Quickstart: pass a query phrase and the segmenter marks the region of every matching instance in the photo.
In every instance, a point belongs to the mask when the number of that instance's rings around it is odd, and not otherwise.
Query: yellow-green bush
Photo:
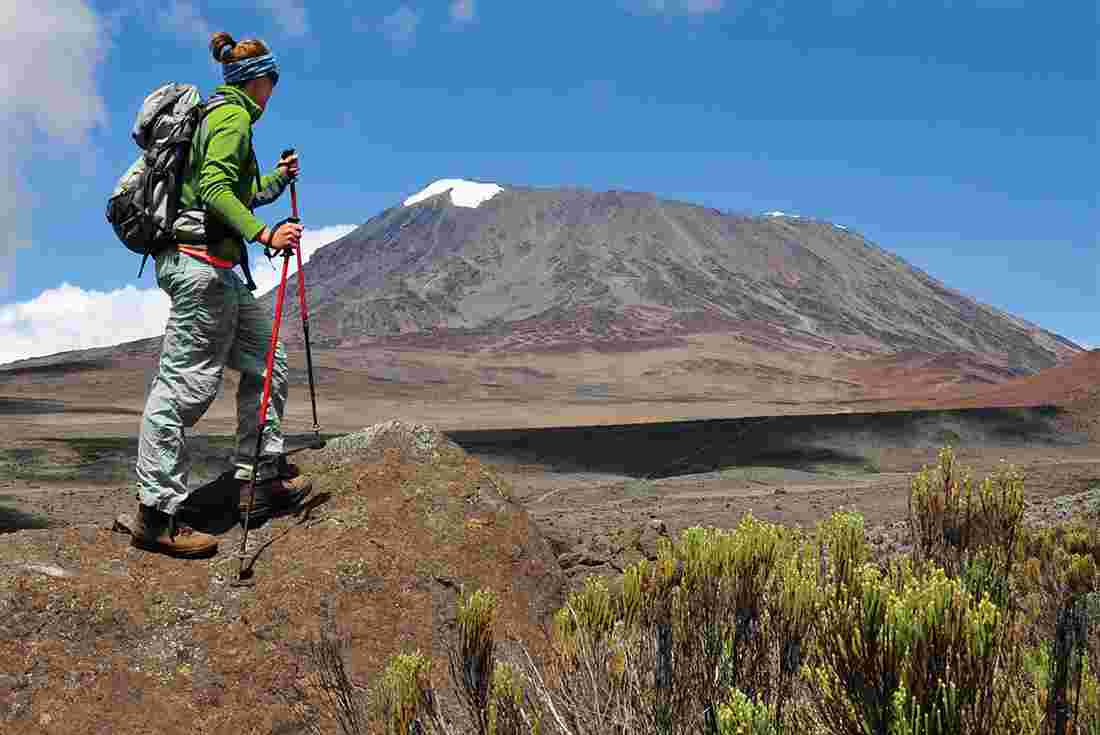
[[[418,651],[411,654],[398,654],[392,658],[382,677],[378,695],[385,735],[408,735],[416,725],[425,728],[430,719],[429,710],[434,705],[430,678],[432,661]]]
[[[779,731],[771,714],[766,706],[748,699],[743,692],[735,689],[731,693],[728,699],[719,709],[719,729],[720,735],[778,735]]]
[[[514,667],[505,663],[497,663],[494,670],[488,707],[488,735],[540,735],[541,716],[535,712],[528,713],[525,707],[528,703],[526,689],[521,673]]]
[[[933,561],[955,575],[967,557],[977,550],[998,551],[1002,556],[1002,564],[1011,555],[1019,532],[1024,510],[1024,478],[1014,466],[1002,465],[976,487],[970,470],[959,468],[952,447],[946,447],[939,452],[937,464],[932,467],[925,466],[912,480],[909,501],[909,523],[917,561]]]
[[[491,590],[479,589],[471,594],[460,593],[457,608],[457,619],[459,635],[458,647],[450,653],[450,665],[452,677],[457,685],[460,698],[479,735],[486,735],[490,728],[490,703],[494,665],[495,640],[494,632],[498,600]]]
[[[472,732],[482,735],[696,735],[957,735],[1100,735],[1100,684],[1094,671],[1100,644],[1100,528],[1078,521],[1041,530],[1023,527],[1023,476],[1006,465],[978,484],[947,448],[911,482],[909,526],[914,553],[882,564],[872,559],[862,515],[840,512],[820,523],[812,537],[746,515],[734,529],[692,528],[659,543],[657,558],[627,567],[617,585],[593,577],[569,597],[553,621],[553,662],[522,670],[494,660],[497,598],[486,589],[459,597],[457,642],[451,653],[451,676],[467,710]],[[394,658],[379,688],[386,735],[418,732],[454,735],[436,707],[427,658],[414,654]]]
[[[657,730],[719,732],[719,713],[734,689],[781,712],[790,696],[807,647],[806,640],[815,618],[818,603],[815,550],[796,532],[748,516],[735,529],[689,528],[676,541],[661,544],[656,562],[640,562],[624,571],[620,593],[613,594],[604,582],[589,578],[583,589],[572,594],[554,622],[563,678],[601,676],[601,698],[618,702],[620,725],[610,725],[610,732],[629,732],[648,717]],[[597,712],[601,706],[590,695],[580,708]],[[635,671],[638,665],[649,667],[647,671]]]

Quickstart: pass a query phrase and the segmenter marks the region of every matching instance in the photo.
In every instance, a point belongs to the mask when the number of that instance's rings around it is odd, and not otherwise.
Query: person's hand
[[[301,224],[290,222],[284,222],[276,227],[274,234],[267,226],[261,231],[258,241],[273,250],[278,251],[299,246],[301,239],[303,228]]]
[[[277,166],[282,172],[293,180],[299,177],[300,168],[299,159],[297,153],[293,153],[288,156],[285,156],[280,159]]]

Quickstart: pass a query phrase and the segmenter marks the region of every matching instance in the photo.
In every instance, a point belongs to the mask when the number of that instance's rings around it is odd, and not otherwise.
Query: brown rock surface
[[[234,588],[238,529],[224,535],[219,555],[210,561],[183,561],[133,550],[124,535],[93,527],[27,531],[0,536],[0,732],[88,732],[141,733],[194,733],[267,732],[301,721],[312,680],[303,647],[322,632],[345,634],[351,639],[350,670],[358,686],[370,684],[392,654],[417,649],[431,653],[442,673],[446,641],[452,640],[456,592],[462,585],[492,587],[501,598],[500,633],[538,640],[538,627],[561,601],[562,577],[548,545],[523,510],[510,501],[508,486],[490,470],[430,428],[392,422],[344,440],[357,443],[353,460],[337,446],[300,460],[326,501],[301,518],[282,518],[250,534],[250,549],[260,549],[252,588]]]

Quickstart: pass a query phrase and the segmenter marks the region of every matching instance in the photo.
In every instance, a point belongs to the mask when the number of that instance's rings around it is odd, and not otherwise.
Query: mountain
[[[527,188],[445,179],[376,216],[346,236],[318,250],[306,266],[312,334],[320,345],[341,346],[383,336],[417,345],[475,344],[498,350],[560,350],[580,347],[630,351],[693,334],[729,334],[767,349],[838,353],[854,356],[939,353],[963,354],[1005,376],[1030,374],[1057,364],[1082,351],[1077,345],[1040,327],[971,299],[842,226],[773,212],[763,216],[742,216],[635,192]],[[288,299],[287,339],[298,337],[296,303]]]

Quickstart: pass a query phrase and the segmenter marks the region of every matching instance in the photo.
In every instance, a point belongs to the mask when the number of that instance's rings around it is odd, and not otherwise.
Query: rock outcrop
[[[160,733],[299,732],[316,702],[307,644],[322,635],[346,638],[349,670],[357,685],[369,685],[393,654],[420,649],[436,658],[439,672],[445,671],[445,644],[454,639],[455,599],[460,588],[490,587],[500,596],[499,635],[540,639],[540,628],[561,602],[565,582],[549,547],[524,510],[511,501],[507,484],[431,427],[389,422],[344,437],[310,456],[297,455],[302,468],[313,475],[320,503],[301,517],[280,518],[249,534],[250,548],[257,554],[252,587],[235,587],[239,527],[224,533],[219,555],[208,561],[183,561],[136,551],[125,535],[94,527],[26,531],[0,536],[0,731],[148,733],[151,722]]]

